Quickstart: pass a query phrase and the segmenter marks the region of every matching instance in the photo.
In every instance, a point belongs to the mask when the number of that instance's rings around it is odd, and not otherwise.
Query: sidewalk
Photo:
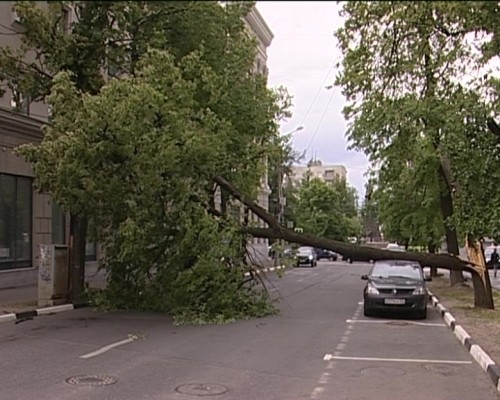
[[[38,288],[36,284],[31,285],[12,288],[0,289],[0,315],[15,312],[21,312],[26,310],[30,310],[37,306]],[[85,282],[91,287],[96,288],[103,288],[106,283],[104,271],[97,271],[96,267],[91,267],[86,270]]]
[[[495,278],[493,274],[494,274],[493,270],[491,269],[492,270],[488,270],[490,278],[490,280],[492,288],[500,290],[500,269],[497,273],[497,278]],[[449,272],[448,270],[439,268],[437,272],[446,276],[449,276]],[[464,276],[469,279],[471,279],[471,277],[470,273],[466,272],[464,272]]]

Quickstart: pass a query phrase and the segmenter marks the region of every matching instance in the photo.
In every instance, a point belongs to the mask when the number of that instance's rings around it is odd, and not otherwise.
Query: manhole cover
[[[405,375],[405,371],[401,369],[386,367],[369,367],[360,370],[361,375],[368,376],[378,377],[395,376],[401,376]]]
[[[453,374],[456,370],[456,368],[452,366],[447,365],[433,364],[426,364],[425,363],[424,368],[428,370],[445,376],[449,376]]]
[[[411,325],[411,323],[404,321],[391,321],[386,323],[388,324],[386,325],[401,326],[406,326]]]
[[[212,383],[193,383],[182,385],[176,388],[176,391],[183,394],[198,396],[212,396],[224,394],[228,391],[228,388],[220,384]]]
[[[99,375],[80,375],[78,376],[74,376],[67,379],[66,378],[66,382],[73,385],[84,386],[103,386],[112,385],[118,381],[114,378],[109,376]]]

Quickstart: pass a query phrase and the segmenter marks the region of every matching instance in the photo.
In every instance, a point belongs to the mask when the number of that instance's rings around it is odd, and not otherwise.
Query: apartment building
[[[312,178],[317,178],[325,182],[329,183],[341,180],[347,180],[347,170],[345,166],[341,165],[323,165],[321,161],[315,160],[308,163],[308,165],[302,166],[293,166],[291,175],[289,178],[290,183],[294,185],[300,185],[303,179],[307,177]]]

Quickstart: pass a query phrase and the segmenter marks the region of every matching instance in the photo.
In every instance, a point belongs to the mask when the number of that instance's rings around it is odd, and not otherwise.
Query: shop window
[[[32,265],[32,179],[18,176],[4,174],[0,174],[0,270],[22,268],[30,268]]]

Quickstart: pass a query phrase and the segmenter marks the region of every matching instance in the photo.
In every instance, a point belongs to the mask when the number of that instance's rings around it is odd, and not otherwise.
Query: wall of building
[[[290,177],[292,184],[300,184],[302,180],[306,175],[308,173],[310,173],[311,178],[314,177],[326,182],[333,182],[337,180],[347,180],[347,171],[345,166],[341,165],[313,165],[309,166],[292,166],[292,174]]]

